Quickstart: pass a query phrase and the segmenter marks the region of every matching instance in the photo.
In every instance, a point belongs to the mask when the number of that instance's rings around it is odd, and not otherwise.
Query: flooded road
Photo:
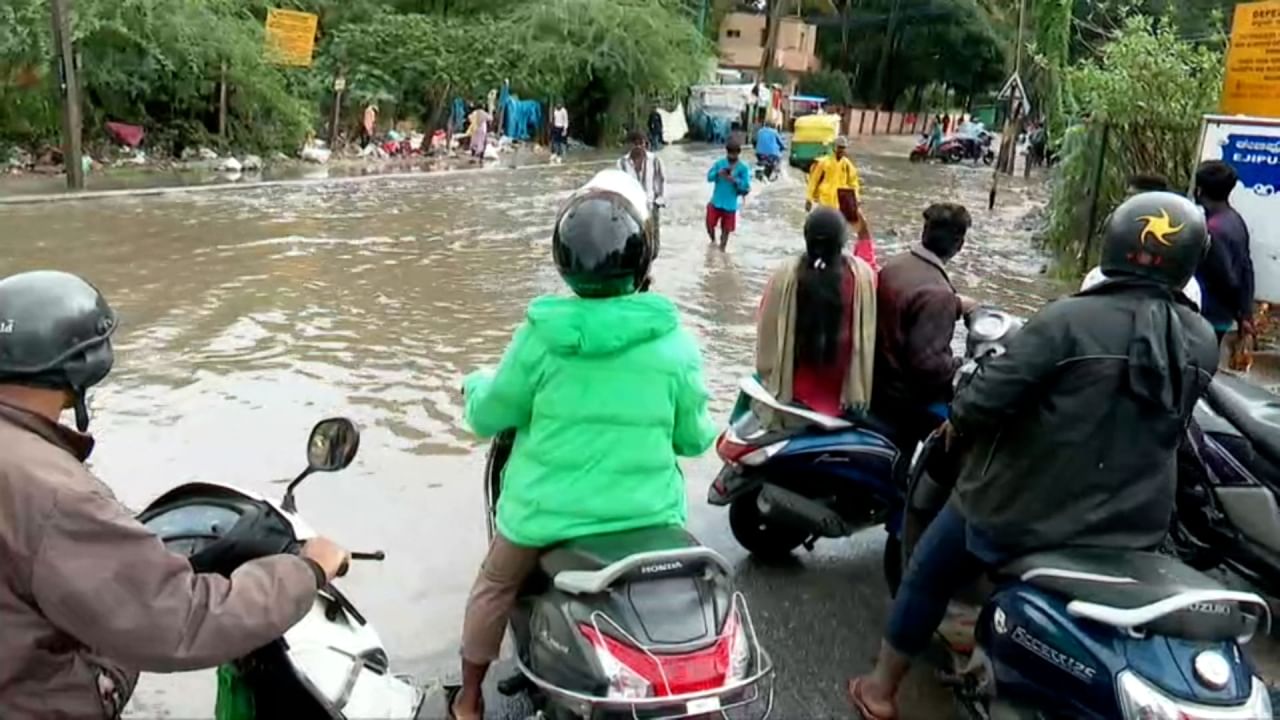
[[[465,372],[496,361],[531,297],[563,289],[549,256],[551,220],[559,203],[603,164],[588,163],[361,182],[0,208],[0,265],[4,274],[47,266],[81,273],[100,286],[122,315],[116,370],[91,399],[98,445],[92,467],[135,509],[177,483],[198,479],[229,482],[274,495],[304,464],[305,438],[314,421],[333,415],[348,415],[363,427],[360,455],[348,471],[311,478],[299,491],[299,508],[315,527],[355,550],[386,550],[386,563],[357,565],[342,586],[382,633],[396,667],[425,679],[453,672],[463,601],[484,550],[483,449],[462,426],[459,384]],[[724,512],[705,506],[705,490],[719,466],[710,456],[686,464],[692,530],[738,563],[767,646],[779,656],[779,718],[843,715],[842,679],[869,664],[888,600],[880,572],[878,529],[847,541],[826,541],[791,567],[756,566],[732,541]],[[709,248],[701,222],[709,190],[704,174],[718,151],[674,146],[663,152],[670,186],[655,287],[675,299],[703,344],[716,417],[724,420],[734,399],[736,382],[752,365],[754,311],[769,273],[783,258],[802,250],[803,184],[797,172],[749,196],[727,255]],[[921,210],[935,200],[968,204],[976,224],[952,277],[963,292],[1025,314],[1064,290],[1040,273],[1043,263],[1018,220],[1045,192],[1037,184],[1005,183],[997,211],[985,211],[990,172],[971,168],[909,165],[902,140],[854,147],[882,259],[918,237]],[[206,717],[212,714],[212,674],[146,679],[133,709],[139,716]]]

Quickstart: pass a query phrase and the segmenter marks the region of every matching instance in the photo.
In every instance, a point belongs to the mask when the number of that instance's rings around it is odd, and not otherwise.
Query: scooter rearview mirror
[[[355,458],[359,445],[359,432],[354,423],[348,419],[339,417],[322,420],[314,426],[308,442],[307,453],[307,468],[288,485],[282,503],[285,510],[291,512],[297,510],[293,491],[303,481],[314,472],[334,472],[348,467]]]

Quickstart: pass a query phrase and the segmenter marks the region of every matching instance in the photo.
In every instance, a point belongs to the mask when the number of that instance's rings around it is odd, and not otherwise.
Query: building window
[[[732,29],[728,29],[726,32],[726,38],[740,38],[741,34],[740,30]]]

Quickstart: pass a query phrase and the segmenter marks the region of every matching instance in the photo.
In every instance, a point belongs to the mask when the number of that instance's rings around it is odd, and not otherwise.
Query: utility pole
[[[78,71],[71,34],[69,0],[50,0],[54,43],[56,52],[55,69],[58,74],[63,126],[63,160],[69,190],[83,190],[85,181],[82,160],[82,110]]]
[[[1016,137],[1010,137],[1015,128],[1014,115],[1021,102],[1026,101],[1021,96],[1019,88],[1022,87],[1020,80],[1021,62],[1024,39],[1026,0],[1020,0],[1014,62],[1014,71],[1013,78],[1019,78],[1018,82],[1011,81],[1007,115],[1002,136],[1002,146],[993,170],[993,177],[991,189],[989,193],[989,210],[994,209],[998,191],[999,177],[1007,158],[1009,174],[1012,174],[1016,158]]]

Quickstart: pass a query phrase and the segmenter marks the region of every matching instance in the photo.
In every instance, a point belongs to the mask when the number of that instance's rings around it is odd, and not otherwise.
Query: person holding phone
[[[706,220],[706,227],[710,243],[716,243],[716,227],[720,229],[719,249],[726,250],[730,235],[736,230],[737,214],[741,197],[747,195],[750,190],[751,174],[746,164],[741,161],[741,145],[738,139],[732,137],[726,144],[726,156],[718,160],[708,172],[707,180],[714,185],[713,194],[707,207]]]

